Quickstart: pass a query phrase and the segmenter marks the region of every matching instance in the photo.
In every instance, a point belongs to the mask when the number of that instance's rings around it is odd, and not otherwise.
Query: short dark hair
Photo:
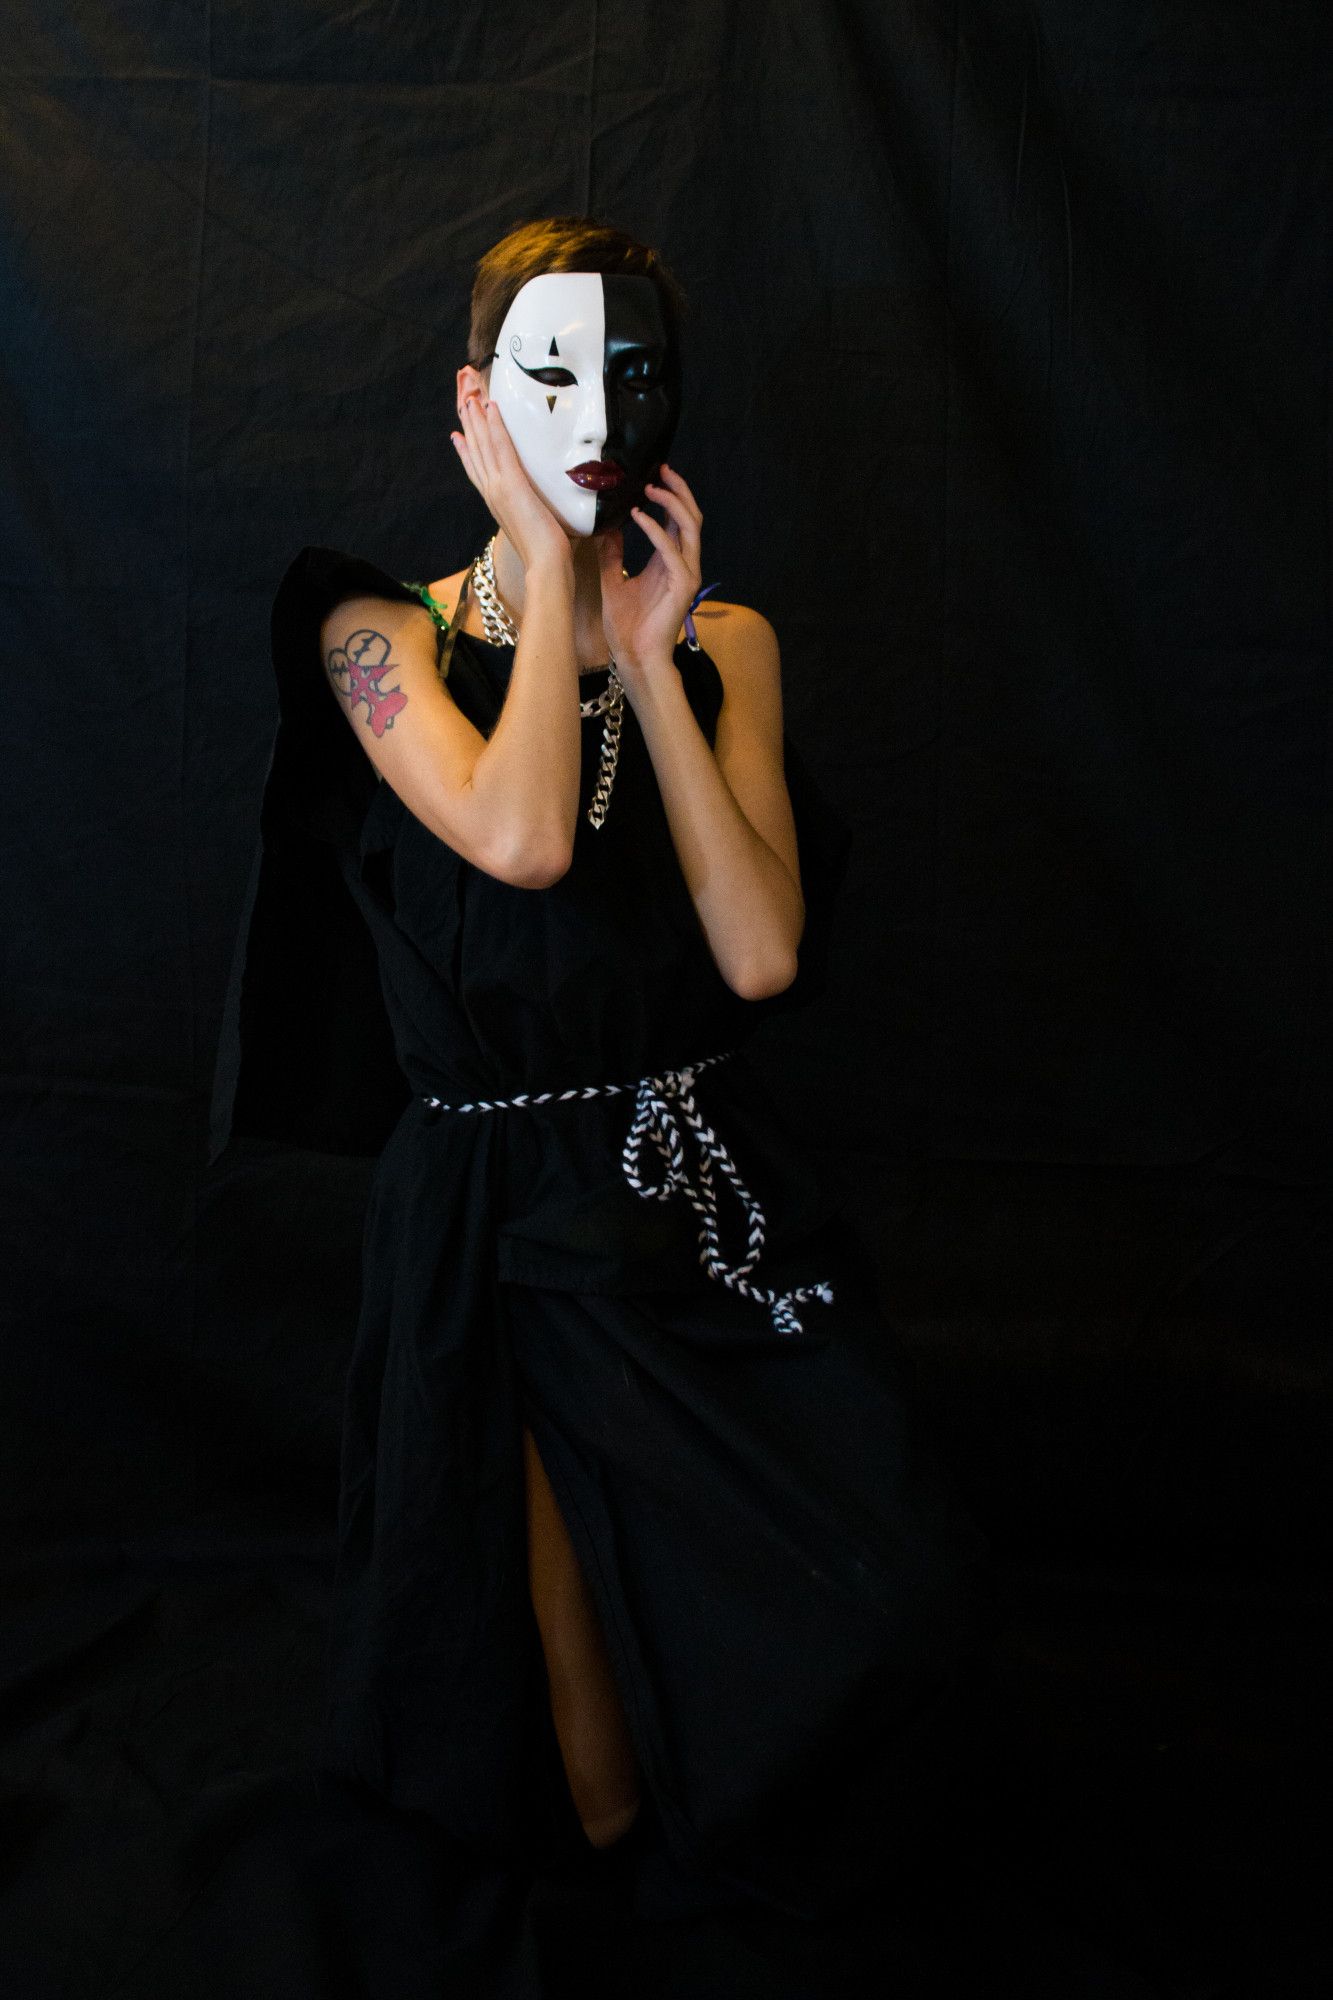
[[[587,216],[568,215],[537,219],[517,225],[485,252],[477,264],[472,293],[468,353],[469,364],[483,371],[492,359],[499,333],[513,299],[528,280],[544,272],[579,271],[649,276],[658,290],[668,334],[677,342],[688,304],[685,290],[657,251],[617,228]]]

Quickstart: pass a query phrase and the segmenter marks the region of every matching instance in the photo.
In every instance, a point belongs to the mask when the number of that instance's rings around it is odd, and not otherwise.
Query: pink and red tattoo
[[[326,663],[330,680],[353,716],[359,703],[365,702],[368,726],[378,740],[393,725],[395,717],[408,705],[408,697],[396,688],[385,689],[382,685],[383,678],[397,666],[390,658],[390,641],[386,635],[372,628],[362,628],[349,636],[345,646],[330,650]]]

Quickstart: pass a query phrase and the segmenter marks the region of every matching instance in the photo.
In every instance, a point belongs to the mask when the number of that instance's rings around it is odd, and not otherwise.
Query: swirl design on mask
[[[577,378],[568,368],[546,365],[540,368],[528,368],[519,357],[519,351],[522,345],[522,335],[511,335],[510,350],[514,363],[524,375],[549,387],[566,387],[576,384]],[[548,397],[548,406],[555,400]]]

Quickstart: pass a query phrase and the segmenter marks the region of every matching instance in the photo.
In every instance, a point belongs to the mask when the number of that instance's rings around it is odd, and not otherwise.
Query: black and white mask
[[[656,284],[647,276],[551,271],[529,279],[515,296],[500,330],[488,384],[525,470],[545,500],[574,533],[585,537],[625,522],[631,506],[643,504],[644,483],[655,478],[673,440],[680,412],[681,376],[679,352],[666,324]]]

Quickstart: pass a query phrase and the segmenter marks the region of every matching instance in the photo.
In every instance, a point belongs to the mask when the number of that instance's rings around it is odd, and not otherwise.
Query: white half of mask
[[[491,367],[489,394],[497,403],[520,460],[537,490],[574,533],[589,537],[594,531],[598,494],[569,478],[570,469],[601,458],[608,434],[605,386],[605,305],[600,273],[546,272],[527,281],[515,295],[502,325]]]

